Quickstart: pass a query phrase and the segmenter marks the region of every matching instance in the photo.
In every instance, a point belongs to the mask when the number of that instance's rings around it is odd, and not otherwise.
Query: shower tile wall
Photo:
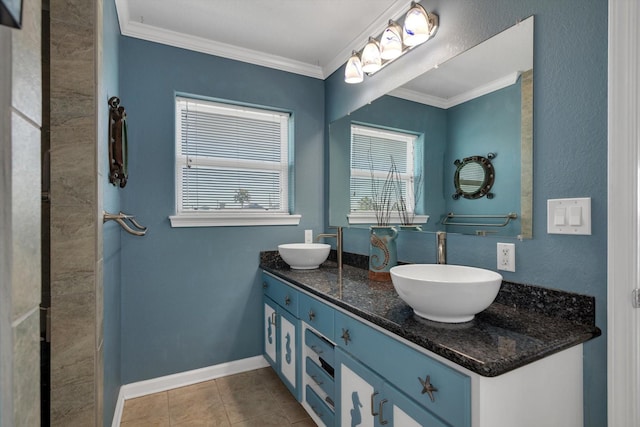
[[[51,426],[102,426],[102,279],[101,274],[102,246],[98,244],[102,230],[100,194],[98,190],[97,91],[97,48],[101,41],[102,1],[50,0],[51,66],[51,368]]]
[[[0,406],[0,424],[20,426],[38,425],[40,420],[40,377],[39,372],[40,336],[39,332],[40,274],[40,147],[41,109],[40,14],[41,0],[24,0],[22,29],[18,31],[3,26],[0,30],[1,83],[0,88],[0,155],[3,172],[0,177],[0,314]]]

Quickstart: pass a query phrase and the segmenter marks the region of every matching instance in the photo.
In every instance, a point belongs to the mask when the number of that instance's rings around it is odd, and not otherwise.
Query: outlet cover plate
[[[497,243],[497,269],[504,271],[515,272],[515,244],[511,243]]]

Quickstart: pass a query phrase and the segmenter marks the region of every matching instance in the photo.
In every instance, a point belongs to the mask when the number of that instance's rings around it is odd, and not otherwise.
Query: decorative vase
[[[369,258],[369,279],[377,281],[388,281],[391,279],[389,269],[397,264],[397,253],[396,240],[398,233],[394,227],[390,226],[371,226]]]

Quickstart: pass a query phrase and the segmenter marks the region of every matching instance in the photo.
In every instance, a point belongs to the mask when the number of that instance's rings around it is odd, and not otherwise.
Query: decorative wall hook
[[[123,188],[126,186],[128,174],[127,169],[127,142],[126,113],[124,107],[120,106],[120,99],[115,96],[110,98],[108,102],[109,106],[109,182],[116,186]]]

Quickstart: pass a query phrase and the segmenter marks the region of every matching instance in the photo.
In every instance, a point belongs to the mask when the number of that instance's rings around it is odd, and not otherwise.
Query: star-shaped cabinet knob
[[[431,384],[429,375],[427,375],[425,380],[422,380],[419,376],[418,379],[423,388],[421,392],[423,394],[428,394],[431,401],[435,403],[435,398],[433,393],[438,391],[438,389]]]

